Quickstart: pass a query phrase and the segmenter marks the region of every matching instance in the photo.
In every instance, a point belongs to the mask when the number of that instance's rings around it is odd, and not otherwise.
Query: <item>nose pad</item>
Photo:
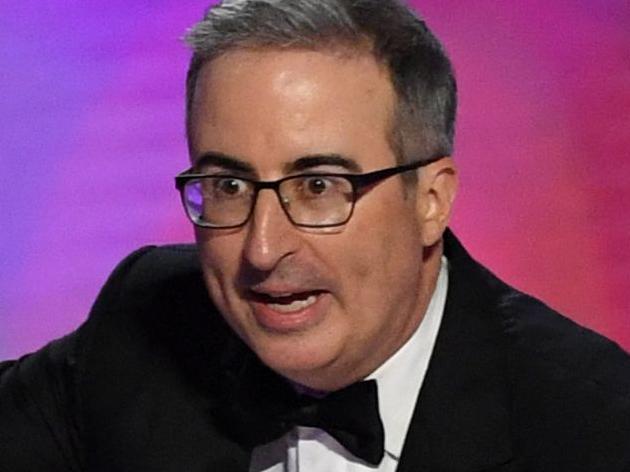
[[[295,252],[297,247],[295,229],[284,210],[277,195],[268,189],[264,189],[259,192],[257,200],[247,227],[247,235],[243,250],[243,258],[250,266],[258,270],[265,271],[272,270],[282,259]],[[284,202],[285,205],[291,202]]]

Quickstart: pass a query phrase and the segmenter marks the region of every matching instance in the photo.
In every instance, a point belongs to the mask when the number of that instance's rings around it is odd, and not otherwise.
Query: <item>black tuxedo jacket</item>
[[[228,472],[249,470],[250,448],[234,439],[223,419],[226,412],[240,409],[239,401],[264,401],[274,397],[279,379],[258,362],[226,326],[208,298],[201,276],[194,246],[143,247],[120,264],[102,290],[87,321],[77,331],[20,360],[0,364],[0,470],[13,472],[106,471]],[[450,263],[448,296],[442,325],[406,440],[398,471],[525,472],[630,472],[630,359],[617,345],[567,320],[538,301],[507,286],[470,258],[451,233],[445,235],[445,251]]]

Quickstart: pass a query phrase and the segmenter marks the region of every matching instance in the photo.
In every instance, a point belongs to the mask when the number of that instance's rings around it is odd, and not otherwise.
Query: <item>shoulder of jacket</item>
[[[525,370],[529,367],[537,376],[539,381],[563,381],[609,397],[623,399],[630,415],[630,356],[615,342],[577,323],[554,310],[540,300],[510,288],[503,293],[497,306],[504,332],[507,336],[511,352],[518,368]]]

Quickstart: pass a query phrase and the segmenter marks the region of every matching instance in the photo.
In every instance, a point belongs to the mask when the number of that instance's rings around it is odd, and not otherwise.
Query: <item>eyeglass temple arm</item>
[[[353,184],[358,192],[363,192],[366,188],[379,182],[391,176],[426,166],[446,157],[442,155],[438,155],[422,161],[418,161],[391,168],[379,170],[365,174],[357,175],[348,175]]]

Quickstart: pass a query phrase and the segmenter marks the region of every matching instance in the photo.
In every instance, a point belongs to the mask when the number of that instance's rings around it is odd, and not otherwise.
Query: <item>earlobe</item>
[[[425,247],[432,246],[440,241],[443,233],[449,222],[455,197],[458,189],[458,171],[451,157],[445,157],[423,169],[420,175],[417,199],[417,206],[422,227],[422,242]]]

